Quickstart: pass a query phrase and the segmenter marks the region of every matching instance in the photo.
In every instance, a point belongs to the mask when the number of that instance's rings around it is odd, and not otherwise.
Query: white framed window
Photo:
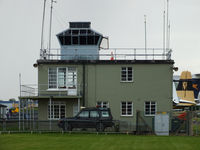
[[[121,104],[121,116],[133,116],[133,102],[127,101],[122,101]]]
[[[51,89],[61,89],[76,88],[77,80],[77,71],[75,67],[52,67],[54,68],[49,68],[48,71],[48,88]]]
[[[104,108],[109,108],[109,103],[105,101],[99,101],[95,104],[99,107]]]
[[[66,104],[62,102],[52,101],[51,106],[51,111],[50,108],[50,102],[48,105],[48,119],[55,120],[62,119],[60,118],[64,118],[66,117],[65,113],[66,115]]]
[[[121,82],[132,82],[133,80],[133,68],[131,67],[121,67]]]
[[[57,68],[49,68],[48,73],[48,88],[57,88]]]
[[[78,110],[78,104],[74,103],[76,104],[73,104],[73,116],[76,116],[77,115],[79,111]]]
[[[66,80],[67,80],[66,76],[67,72],[66,74],[66,68],[58,68],[58,81],[57,85],[58,83],[58,88],[66,88],[66,82],[67,84]]]
[[[154,116],[156,113],[157,107],[156,109],[157,106],[155,101],[146,101],[145,104],[145,115],[148,116]]]

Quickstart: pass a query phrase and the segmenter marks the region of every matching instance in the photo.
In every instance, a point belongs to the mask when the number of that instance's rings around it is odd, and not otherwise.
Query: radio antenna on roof
[[[46,4],[46,0],[44,0],[43,11],[42,25],[41,38],[41,50],[43,50],[43,45],[44,31],[44,26],[45,18]]]

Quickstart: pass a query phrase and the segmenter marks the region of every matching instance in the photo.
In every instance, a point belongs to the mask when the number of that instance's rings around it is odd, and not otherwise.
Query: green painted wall
[[[39,100],[38,103],[38,119],[41,120],[48,120],[48,107],[49,99],[42,99],[44,100]],[[52,101],[55,101],[64,102],[62,103],[66,104],[66,112],[65,116],[68,117],[72,117],[73,115],[73,104],[77,104],[77,99],[68,99],[64,100],[56,99],[52,99]]]
[[[142,116],[144,113],[144,105],[145,101],[157,101],[157,112],[170,111],[172,108],[172,78],[173,74],[172,70],[173,64],[110,64],[87,64],[85,68],[85,77],[86,83],[85,87],[86,106],[91,107],[96,106],[96,101],[108,101],[113,115],[114,119],[133,122],[135,125],[136,119],[136,110],[140,110]],[[77,67],[78,83],[82,88],[83,76],[83,65],[39,65],[38,70],[38,84],[48,84],[48,68],[53,66],[56,67],[62,67],[73,66]],[[121,101],[133,101],[133,116],[129,117],[121,117],[120,105]],[[130,66],[133,67],[133,82],[127,83],[121,82],[121,67],[126,67]],[[43,112],[47,103],[39,102],[39,114],[41,109],[42,113]],[[45,115],[40,113],[42,119],[45,119]],[[153,117],[146,117],[151,121]],[[47,86],[43,89],[47,88]]]

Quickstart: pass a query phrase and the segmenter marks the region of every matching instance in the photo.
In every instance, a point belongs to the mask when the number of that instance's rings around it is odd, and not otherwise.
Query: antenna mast
[[[51,38],[52,24],[52,15],[53,7],[53,3],[57,1],[51,0],[51,4],[50,13],[50,21],[49,34],[49,53],[50,55],[51,43]]]
[[[147,41],[146,28],[146,15],[144,15],[144,20],[145,34],[145,58],[147,61]]]
[[[165,11],[166,7],[165,4],[166,6],[165,1],[167,0],[164,0],[164,5],[163,18],[163,60],[165,58],[165,54],[166,44],[165,46],[166,42],[166,37],[165,39],[166,35],[166,22],[165,24],[166,19],[165,14],[166,16],[166,9]]]
[[[46,4],[46,0],[44,0],[43,12],[42,25],[41,39],[41,50],[43,50],[43,44],[44,30],[44,24],[45,18]]]
[[[166,36],[166,49],[169,50],[169,46],[168,48],[169,44],[169,40],[168,42],[169,38],[169,0],[167,0],[167,21],[166,19],[167,23],[166,21],[167,30],[166,33],[167,31]]]

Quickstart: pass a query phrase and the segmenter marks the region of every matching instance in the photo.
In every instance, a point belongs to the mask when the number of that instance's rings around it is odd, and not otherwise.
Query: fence
[[[192,135],[199,136],[200,134],[200,112],[196,111],[176,111],[174,112],[168,112],[169,118],[169,131],[168,131],[170,135]],[[62,132],[62,129],[58,127],[58,120],[44,120],[32,119],[28,118],[24,120],[22,120],[12,119],[8,120],[4,119],[0,119],[0,132]],[[114,126],[105,129],[105,132],[116,133],[128,133],[141,135],[144,134],[154,134],[156,133],[155,124],[155,117],[146,117],[142,115],[144,113],[140,112],[136,114],[136,124],[131,121],[114,121]],[[73,132],[80,132],[84,131],[89,132],[97,132],[95,128],[91,129],[73,129],[72,133]]]
[[[82,91],[81,90],[81,86],[83,85],[77,84],[68,84],[69,87],[64,88],[59,91],[52,90],[50,89],[49,91],[48,86],[50,85],[46,84],[30,84],[26,85],[22,85],[20,86],[21,88],[20,94],[23,98],[24,95],[25,97],[28,96],[51,96],[49,95],[56,96],[70,96],[68,95],[80,96]]]

